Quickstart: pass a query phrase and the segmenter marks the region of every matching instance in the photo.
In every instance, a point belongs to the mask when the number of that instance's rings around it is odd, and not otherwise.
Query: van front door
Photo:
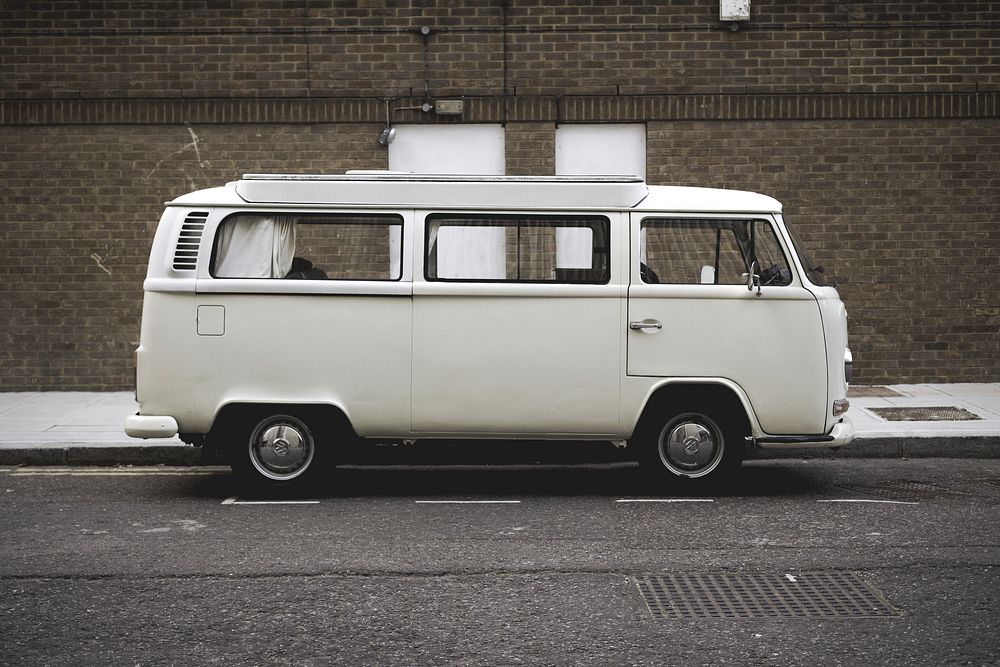
[[[450,213],[425,215],[423,227],[423,280],[413,282],[412,428],[415,433],[483,437],[516,435],[531,436],[614,435],[618,430],[618,410],[621,367],[621,282],[610,260],[611,226],[608,216],[589,215],[557,216],[542,214],[499,215]]]
[[[791,264],[769,217],[752,218],[736,216],[674,217],[631,214],[632,262],[628,304],[627,369],[628,376],[727,379],[745,390],[764,432],[775,434],[819,434],[825,426],[827,375],[822,321],[816,300],[789,268]],[[759,281],[750,278],[751,266]]]

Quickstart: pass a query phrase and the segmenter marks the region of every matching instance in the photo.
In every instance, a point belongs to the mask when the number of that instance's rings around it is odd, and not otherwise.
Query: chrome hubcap
[[[686,477],[699,477],[712,471],[721,461],[723,450],[723,443],[714,430],[700,421],[682,420],[670,424],[662,431],[658,446],[661,462],[674,474]]]
[[[265,421],[258,425],[251,437],[249,445],[250,458],[255,468],[264,476],[276,480],[288,480],[298,476],[309,466],[313,456],[313,444],[312,437],[306,426],[293,417],[276,417]]]

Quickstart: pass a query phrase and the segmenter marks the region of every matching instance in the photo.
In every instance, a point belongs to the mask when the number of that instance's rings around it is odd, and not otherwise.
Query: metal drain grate
[[[657,619],[683,619],[802,618],[847,618],[896,616],[898,612],[857,575],[849,573],[814,573],[801,575],[741,574],[648,575],[636,578],[636,585],[653,617]]]
[[[956,421],[979,420],[983,418],[963,408],[951,406],[941,407],[885,407],[881,408],[871,407],[865,409],[888,421]]]
[[[950,499],[969,495],[964,492],[946,488],[925,482],[906,480],[891,480],[869,485],[843,486],[839,487],[847,490],[886,499],[902,501],[912,501]]]

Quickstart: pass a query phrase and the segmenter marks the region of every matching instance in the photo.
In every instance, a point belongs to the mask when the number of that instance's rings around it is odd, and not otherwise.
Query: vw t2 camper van
[[[786,228],[780,202],[761,194],[717,189],[652,186],[635,177],[489,177],[352,172],[342,175],[246,175],[237,182],[184,195],[166,204],[149,258],[137,364],[138,414],[126,418],[125,431],[136,438],[179,437],[187,443],[227,449],[235,473],[257,486],[287,487],[318,476],[358,441],[525,440],[610,441],[633,450],[643,471],[664,488],[722,480],[740,464],[748,448],[839,447],[853,438],[846,397],[851,365],[844,304]]]

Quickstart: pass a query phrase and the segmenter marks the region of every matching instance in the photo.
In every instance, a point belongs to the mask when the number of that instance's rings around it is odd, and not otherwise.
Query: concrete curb
[[[941,438],[896,437],[856,438],[849,446],[836,450],[829,449],[793,450],[764,450],[758,449],[749,457],[755,459],[806,458],[838,459],[859,458],[978,458],[987,459],[1000,458],[1000,436],[957,436]]]
[[[62,446],[0,448],[0,466],[147,466],[151,465],[182,466],[217,465],[226,464],[225,455],[220,451],[182,445],[100,446],[81,444],[69,444]],[[877,438],[858,438],[849,446],[838,450],[824,449],[771,450],[755,449],[748,457],[753,460],[784,459],[920,458],[976,458],[989,459],[1000,458],[1000,437],[996,436],[976,437],[923,438],[909,437]],[[402,461],[382,458],[375,463],[425,463],[433,465],[456,462],[430,454],[424,462],[421,457],[404,456]],[[571,456],[559,457],[550,461],[564,463],[595,463],[593,456],[582,455],[578,461]],[[598,457],[600,462],[627,459],[626,455],[619,456]],[[500,464],[517,462],[487,458],[483,462]],[[469,463],[469,457],[461,456],[461,463]]]
[[[9,466],[124,466],[133,465],[144,466],[153,465],[176,466],[217,465],[225,462],[221,456],[214,456],[198,447],[176,445],[131,447],[127,446],[104,446],[70,445],[65,447],[25,448],[10,448],[0,449],[0,465]]]

